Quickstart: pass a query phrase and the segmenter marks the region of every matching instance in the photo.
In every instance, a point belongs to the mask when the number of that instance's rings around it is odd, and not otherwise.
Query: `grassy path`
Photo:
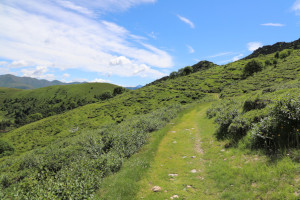
[[[197,108],[186,114],[182,117],[181,122],[172,127],[172,128],[163,139],[160,145],[153,163],[145,178],[140,181],[141,189],[137,196],[137,199],[143,198],[146,199],[169,199],[175,195],[176,195],[181,199],[199,199],[201,196],[199,192],[205,190],[206,181],[204,175],[204,161],[202,158],[204,151],[202,147],[203,143],[199,133],[200,132],[208,131],[208,134],[214,130],[214,126],[210,121],[203,126],[198,126],[198,121],[205,117],[205,111],[210,104],[203,104],[202,106]],[[160,186],[163,191],[154,193],[150,190],[154,186]],[[215,195],[211,195],[210,197],[206,196],[206,199],[215,199]]]
[[[138,153],[125,162],[120,172],[105,179],[96,199],[130,200],[135,199],[159,200],[170,199],[189,199],[193,200],[202,199],[299,199],[300,187],[300,164],[292,161],[287,157],[272,163],[268,157],[255,151],[251,151],[241,146],[237,148],[224,148],[226,141],[217,141],[213,134],[216,130],[213,120],[206,118],[206,111],[212,103],[203,103],[187,111],[173,123],[161,130],[154,133],[149,143]],[[159,192],[152,192],[153,186],[160,186],[162,190]]]

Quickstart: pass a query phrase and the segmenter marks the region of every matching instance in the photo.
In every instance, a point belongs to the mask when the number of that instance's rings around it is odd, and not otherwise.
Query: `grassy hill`
[[[86,83],[84,84],[79,84],[59,86],[52,86],[30,90],[21,90],[10,88],[4,88],[0,89],[2,92],[0,99],[0,108],[1,112],[0,115],[4,123],[10,122],[9,127],[16,126],[20,126],[57,114],[88,104],[97,102],[114,96],[114,89],[119,87],[115,85],[106,83]],[[5,130],[6,127],[2,126],[0,130]]]
[[[179,111],[194,103],[215,100],[214,96],[220,96],[221,100],[208,111],[208,116],[214,118],[218,126],[215,133],[218,139],[225,140],[225,144],[229,147],[243,146],[250,149],[262,149],[267,153],[283,155],[284,152],[291,152],[287,158],[292,162],[298,162],[299,143],[297,143],[299,124],[299,108],[300,50],[294,49],[285,50],[249,59],[245,59],[221,66],[210,64],[200,70],[193,71],[194,67],[184,68],[175,75],[171,75],[137,90],[125,92],[114,97],[105,99],[96,103],[87,105],[25,125],[19,128],[0,135],[1,158],[0,163],[1,176],[0,181],[2,188],[0,197],[8,198],[17,192],[21,198],[29,197],[34,198],[69,198],[80,199],[91,198],[95,192],[101,187],[102,179],[118,171],[126,160],[138,151],[148,140],[151,132],[158,130],[175,118]],[[67,90],[46,88],[40,89],[46,94],[44,99],[49,100],[55,96],[59,99],[64,99],[66,94],[71,92],[74,99],[82,97],[93,98],[93,86],[87,85],[82,90],[71,86]],[[40,98],[37,91],[20,91],[21,96],[27,99],[33,96]],[[278,132],[275,141],[270,134],[278,128],[282,132]],[[279,138],[283,133],[287,133],[285,137]],[[11,97],[18,98],[17,92]],[[13,104],[9,100],[6,107]]]

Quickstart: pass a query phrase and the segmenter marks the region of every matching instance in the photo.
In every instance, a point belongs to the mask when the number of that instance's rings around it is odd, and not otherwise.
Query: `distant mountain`
[[[135,87],[124,87],[127,89],[134,90],[144,87],[141,85],[139,85]]]
[[[39,88],[56,85],[67,85],[67,83],[64,83],[56,80],[52,81],[45,80],[43,79],[39,79],[27,77],[20,77],[9,74],[5,74],[7,75],[0,75],[0,87],[16,88],[21,89],[34,89]]]

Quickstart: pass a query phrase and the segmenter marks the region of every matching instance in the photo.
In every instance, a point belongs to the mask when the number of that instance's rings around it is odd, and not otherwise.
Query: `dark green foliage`
[[[99,95],[95,95],[95,99],[96,98],[103,101],[109,99],[113,97],[113,93],[109,91],[105,92],[104,93]]]
[[[261,109],[265,108],[268,103],[268,101],[264,100],[262,100],[257,97],[258,98],[253,99],[255,100],[250,99],[245,101],[244,103],[243,110],[245,112],[247,112],[251,110],[257,109]]]
[[[286,49],[282,51],[279,53],[279,58],[282,59],[286,58],[287,57],[291,54],[292,51],[290,49]]]
[[[266,60],[265,63],[265,65],[271,65],[273,63],[269,60]]]
[[[188,75],[192,73],[193,72],[193,68],[191,66],[187,66],[183,69],[183,73],[181,74],[186,75]]]
[[[248,62],[243,71],[243,76],[246,77],[250,76],[257,72],[262,71],[263,67],[261,62],[254,60],[252,60]]]
[[[273,56],[277,59],[279,58],[279,52],[275,52],[277,53]]]
[[[218,139],[230,139],[232,143],[237,144],[237,142],[249,133],[252,138],[250,146],[257,148],[262,148],[269,152],[274,152],[292,148],[299,148],[300,131],[300,103],[299,88],[289,89],[287,92],[286,89],[271,90],[267,93],[263,92],[261,96],[253,95],[245,100],[243,97],[238,98],[234,101],[232,100],[222,101],[208,110],[207,115],[209,117],[217,116],[215,120],[219,127],[217,134]]]
[[[3,140],[0,140],[0,158],[4,156],[7,156],[13,154],[13,153],[15,150],[13,146],[8,142]]]
[[[170,78],[172,79],[178,76],[178,72],[174,71],[175,72],[170,73]]]
[[[116,95],[124,93],[126,90],[125,88],[121,87],[116,87],[115,89],[114,87],[113,94],[115,97]]]
[[[269,150],[274,150],[288,148],[300,148],[300,96],[292,96],[287,93],[286,96],[276,101],[273,106],[271,111],[268,116],[262,119],[259,123],[255,124],[252,131],[252,135],[254,139],[254,146],[263,147]]]
[[[5,131],[6,129],[7,128],[11,126],[12,124],[12,122],[8,120],[2,120],[0,123],[0,131]]]

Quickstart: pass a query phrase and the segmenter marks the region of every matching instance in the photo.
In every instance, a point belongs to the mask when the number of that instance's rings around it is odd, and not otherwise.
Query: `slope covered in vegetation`
[[[264,131],[273,132],[267,128],[271,126],[278,115],[283,120],[274,127],[290,127],[287,138],[279,142],[280,146],[272,145],[277,149],[283,147],[299,150],[297,127],[291,127],[289,123],[299,124],[297,120],[299,106],[298,102],[299,84],[300,50],[284,50],[280,52],[245,60],[241,60],[223,66],[209,65],[202,70],[192,73],[190,67],[186,68],[186,73],[174,76],[155,82],[135,91],[128,91],[114,97],[92,104],[87,105],[25,125],[19,128],[0,135],[2,149],[0,163],[1,176],[0,181],[2,190],[0,197],[5,198],[12,198],[14,194],[18,194],[20,199],[28,197],[45,198],[70,198],[81,199],[92,197],[95,191],[101,187],[101,179],[119,170],[125,160],[138,151],[147,140],[150,133],[162,127],[174,117],[183,106],[199,101],[211,101],[213,94],[218,93],[222,99],[219,105],[214,106],[209,112],[210,117],[216,117],[216,121],[220,126],[217,136],[221,139],[232,139],[230,145],[235,144],[257,125],[258,132],[252,135],[260,135]],[[258,124],[268,116],[275,116],[265,125]],[[290,100],[284,99],[287,95],[281,92],[288,92],[292,98]],[[255,142],[244,143],[254,147]],[[57,93],[64,98],[65,92]],[[289,88],[288,91],[279,90],[283,88]],[[89,96],[89,88],[84,95]],[[273,99],[283,97],[282,101]],[[291,137],[294,137],[293,142],[289,143]],[[235,133],[236,137],[229,138]],[[258,94],[257,98],[251,97]]]
[[[3,121],[0,121],[0,130],[4,132],[6,128],[18,127],[53,115],[59,114],[77,107],[107,99],[112,97],[125,91],[125,89],[112,84],[104,83],[86,83],[84,84],[57,86],[53,86],[31,90],[19,90],[10,88],[2,89],[3,93],[0,98],[0,108]]]

